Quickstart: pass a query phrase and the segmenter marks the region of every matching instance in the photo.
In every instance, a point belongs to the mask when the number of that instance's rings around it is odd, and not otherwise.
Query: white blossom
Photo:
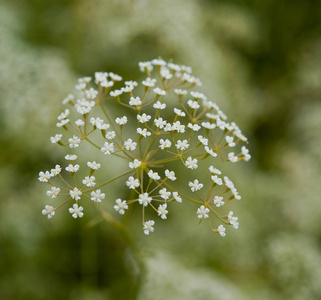
[[[194,124],[190,123],[189,122],[188,127],[194,131],[199,131],[201,128],[202,127],[197,124]]]
[[[55,167],[56,168],[51,169],[50,174],[51,174],[51,178],[52,177],[59,175],[62,169],[60,166],[60,165],[57,164]]]
[[[228,155],[228,160],[234,163],[238,161],[238,157],[234,155],[234,152],[230,152]]]
[[[182,203],[182,198],[179,196],[178,192],[173,192],[173,196],[177,202]]]
[[[74,173],[78,171],[80,167],[78,164],[72,165],[73,164],[69,164],[65,169],[66,171]]]
[[[150,170],[148,173],[148,175],[151,179],[155,180],[159,180],[160,178],[159,174],[158,173],[153,171],[154,170]]]
[[[198,109],[200,106],[197,101],[189,100],[188,100],[187,104],[193,109]]]
[[[137,160],[139,159],[134,159],[134,161],[133,162],[129,162],[129,167],[132,169],[138,168],[141,164],[141,161]]]
[[[210,172],[214,174],[220,175],[221,173],[221,171],[211,165],[209,168]]]
[[[58,195],[60,191],[60,188],[59,187],[55,187],[53,186],[50,191],[47,191],[47,195],[51,197],[52,198],[56,198]]]
[[[148,131],[147,128],[141,129],[143,128],[138,127],[137,129],[137,133],[143,136],[144,137],[152,135],[150,134],[152,133]]]
[[[207,146],[208,144],[208,139],[200,135],[199,134],[198,139],[204,146]]]
[[[100,164],[95,162],[95,161],[91,162],[87,162],[87,166],[92,169],[94,170],[98,170],[101,166]]]
[[[138,97],[133,98],[135,97],[130,97],[129,105],[132,106],[138,106],[142,104],[142,102],[140,98],[141,97],[136,96]]]
[[[81,182],[85,185],[89,187],[93,187],[97,184],[93,181],[95,181],[95,177],[93,176],[86,176],[84,180]]]
[[[171,194],[172,193],[166,190],[168,189],[164,188],[160,190],[159,193],[162,199],[163,198],[164,200],[168,200]]]
[[[226,203],[223,201],[223,197],[221,196],[216,196],[218,195],[214,196],[213,201],[217,208],[218,207],[222,206]]]
[[[144,194],[140,194],[138,200],[139,204],[140,204],[146,207],[152,200],[152,198],[148,196],[150,195],[147,193],[142,193]]]
[[[120,198],[115,200],[116,204],[115,206],[114,204],[114,209],[119,212],[119,214],[123,215],[128,208],[128,206],[125,200],[123,202]]]
[[[82,195],[82,191],[75,187],[72,191],[71,189],[69,193],[72,198],[72,199],[79,200],[81,195]]]
[[[109,155],[114,152],[114,144],[112,143],[105,142],[103,147],[101,147],[101,151],[105,154],[108,154]]]
[[[83,212],[83,207],[81,206],[79,206],[79,208],[77,204],[73,204],[73,207],[71,208],[69,208],[69,212],[71,213],[73,218],[75,218],[79,217],[79,218],[83,217],[84,213]]]
[[[144,233],[145,235],[149,235],[149,233],[154,231],[153,225],[156,223],[152,220],[150,220],[145,222],[144,223],[143,227]]]
[[[155,119],[154,118],[154,122],[155,126],[161,129],[164,128],[165,124],[166,126],[166,121],[164,120],[160,117],[161,118]]]
[[[169,171],[167,168],[165,171],[165,176],[171,180],[174,181],[178,178],[175,177],[175,172],[173,171]]]
[[[126,124],[128,120],[126,116],[124,116],[120,118],[118,116],[115,121],[118,125],[125,125]]]
[[[208,213],[211,211],[206,207],[203,205],[199,208],[198,208],[197,212],[198,218],[203,219],[203,218],[205,219],[209,217]]]
[[[115,131],[110,131],[106,133],[105,137],[107,140],[111,140],[115,138],[116,136],[116,135]]]
[[[181,110],[177,108],[174,108],[175,115],[176,113],[178,116],[185,117],[186,115],[186,113]]]
[[[62,134],[56,134],[55,136],[51,137],[50,138],[51,143],[57,143],[61,140],[62,136]]]
[[[166,140],[160,139],[160,145],[159,147],[163,150],[166,148],[170,148],[171,146],[171,141],[167,139]]]
[[[166,91],[163,90],[158,87],[156,88],[154,88],[153,91],[155,94],[159,95],[163,96],[161,95],[166,95]]]
[[[167,219],[167,216],[166,216],[168,212],[168,210],[166,210],[167,206],[166,202],[165,204],[160,205],[157,210],[158,214],[158,216],[159,216],[163,219]]]
[[[129,188],[130,189],[136,189],[134,188],[139,187],[140,184],[138,179],[136,179],[132,176],[130,176],[126,182],[126,184]]]
[[[217,229],[218,233],[223,237],[227,236],[226,235],[225,230],[226,230],[224,226],[223,225],[219,225]]]
[[[193,170],[194,169],[196,169],[198,167],[197,162],[198,162],[197,159],[193,159],[190,155],[190,158],[189,156],[185,162],[185,166]]]
[[[149,77],[147,77],[143,82],[142,80],[142,84],[147,87],[154,87],[156,82],[158,81],[155,79],[153,79]]]
[[[126,150],[134,151],[136,149],[137,143],[132,141],[132,139],[128,138],[130,139],[127,139],[124,143],[124,147],[125,145]]]
[[[186,140],[180,141],[182,140],[178,140],[176,145],[175,145],[178,150],[186,150],[189,146],[188,141]]]
[[[157,101],[157,102],[153,104],[153,106],[154,108],[162,110],[166,108],[166,104],[164,103],[159,102],[161,101]]]
[[[90,195],[91,195],[91,200],[95,202],[100,203],[102,199],[106,198],[105,197],[105,194],[101,192],[101,190],[99,189],[95,191],[92,191]]]
[[[66,160],[68,160],[72,161],[77,159],[77,155],[73,154],[67,154],[65,157]]]
[[[140,123],[144,123],[148,122],[151,118],[151,117],[150,115],[146,115],[144,112],[142,115],[137,115],[137,119]]]
[[[223,183],[222,179],[220,178],[216,175],[212,175],[211,178],[214,183],[218,185],[222,185]]]
[[[55,210],[53,206],[48,205],[47,204],[43,210],[42,209],[42,214],[44,215],[48,215],[47,216],[48,219],[52,218],[55,214]]]
[[[76,137],[78,136],[73,135],[73,138],[69,138],[68,140],[70,149],[71,148],[75,148],[79,147],[80,142],[81,142],[80,138]]]
[[[80,127],[84,126],[85,122],[81,119],[79,119],[75,121],[76,126]]]
[[[208,154],[209,154],[214,157],[218,156],[217,155],[217,153],[216,153],[211,149],[207,146],[204,147],[204,148]]]
[[[198,183],[200,182],[196,179],[195,178],[194,182],[191,182],[190,180],[189,185],[190,189],[191,187],[192,192],[194,192],[201,189],[203,186],[203,184],[202,183]]]
[[[251,155],[249,154],[249,150],[244,146],[242,146],[241,151],[245,161],[249,161],[251,159]]]

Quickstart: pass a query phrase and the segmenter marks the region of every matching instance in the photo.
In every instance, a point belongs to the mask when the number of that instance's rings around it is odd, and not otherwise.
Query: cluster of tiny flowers
[[[227,117],[216,104],[194,88],[201,85],[201,81],[193,75],[190,67],[167,62],[161,59],[138,63],[145,76],[140,85],[137,81],[126,81],[121,85],[122,77],[110,72],[96,72],[94,78],[88,77],[80,78],[75,88],[76,92],[67,96],[63,101],[63,105],[71,105],[58,116],[57,127],[67,134],[58,133],[50,138],[51,143],[60,145],[79,152],[83,143],[90,143],[105,155],[105,160],[100,162],[89,162],[83,167],[76,163],[77,155],[68,153],[65,158],[67,163],[64,169],[70,180],[62,176],[63,167],[56,165],[54,169],[39,173],[39,180],[50,185],[47,195],[56,203],[58,197],[65,197],[64,201],[54,206],[47,204],[41,213],[51,219],[58,209],[66,205],[72,218],[81,218],[85,215],[83,205],[87,200],[99,203],[112,201],[114,210],[123,216],[132,204],[141,206],[143,218],[142,225],[143,231],[147,236],[154,231],[155,220],[145,220],[145,209],[155,210],[155,215],[165,221],[170,215],[169,208],[172,203],[182,203],[184,199],[196,204],[196,220],[208,219],[211,230],[224,237],[226,228],[222,224],[238,228],[238,219],[231,210],[228,215],[221,214],[216,210],[234,199],[241,200],[240,196],[232,181],[214,166],[216,158],[231,163],[250,160],[249,150],[241,144],[248,141],[235,122],[227,122]],[[128,166],[127,171],[98,184],[94,175],[104,162],[108,165],[113,156],[124,159]],[[208,161],[207,182],[200,182],[197,178],[190,181],[175,175],[175,171],[167,167],[167,163],[180,165],[186,168],[186,172],[192,176],[202,160]],[[117,179],[122,179],[124,187],[128,189],[128,199],[110,199],[102,192],[104,187]],[[113,118],[109,114],[109,105],[113,102],[133,113],[125,115],[120,108],[119,115]],[[216,227],[212,226],[211,216],[215,217],[222,223]],[[79,179],[79,169],[87,169],[87,175]],[[92,139],[93,133],[99,131],[100,140]],[[135,134],[129,132],[135,126]],[[168,102],[171,108],[167,110]],[[137,124],[132,123],[133,118]],[[142,89],[137,89],[141,85]]]

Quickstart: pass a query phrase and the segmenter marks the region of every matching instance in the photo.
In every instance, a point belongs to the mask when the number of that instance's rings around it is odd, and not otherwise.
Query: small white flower
[[[57,143],[61,140],[62,136],[62,134],[57,134],[53,137],[50,137],[51,144],[52,143]]]
[[[106,80],[102,82],[99,84],[103,87],[108,88],[113,86],[115,84],[113,83],[115,82]]]
[[[162,95],[166,95],[166,91],[163,90],[158,87],[156,88],[154,88],[153,91],[155,94],[162,96]]]
[[[150,133],[146,128],[143,129],[139,127],[137,129],[137,133],[143,136],[144,137],[149,136],[151,135],[151,131]]]
[[[216,207],[220,207],[224,205],[226,203],[223,201],[223,197],[221,196],[214,196],[214,197],[213,201],[216,206]]]
[[[178,192],[173,192],[173,196],[177,202],[182,203],[182,198],[179,196]]]
[[[216,168],[215,168],[211,165],[209,168],[210,172],[214,174],[220,175],[221,173],[221,171]]]
[[[102,146],[101,150],[104,154],[108,154],[109,155],[114,152],[114,144],[112,143],[105,142],[103,148]]]
[[[148,62],[139,62],[139,67],[141,72],[151,72],[153,69],[153,64],[152,66],[151,62],[147,61]]]
[[[75,121],[76,126],[80,127],[84,126],[85,123],[84,122],[82,119],[79,119]]]
[[[46,204],[45,209],[42,210],[42,214],[45,215],[47,215],[48,219],[52,218],[55,214],[55,210],[53,206],[47,205]]]
[[[159,174],[158,173],[153,171],[154,170],[150,170],[148,173],[148,175],[151,179],[155,180],[159,180],[160,178]]]
[[[148,122],[151,118],[151,117],[150,115],[146,115],[144,112],[142,115],[137,115],[137,119],[140,123],[144,123]]]
[[[185,117],[186,115],[186,113],[181,110],[177,108],[174,108],[175,115],[176,113],[178,116]]]
[[[153,64],[157,66],[166,66],[166,62],[162,59],[154,59],[150,62]]]
[[[201,128],[202,127],[197,124],[194,124],[190,123],[189,122],[188,127],[194,131],[199,131]]]
[[[114,204],[114,209],[119,212],[119,214],[123,215],[128,208],[128,206],[125,200],[123,202],[120,198],[115,200],[116,204],[115,206]]]
[[[57,118],[59,120],[63,120],[67,118],[70,113],[70,111],[71,110],[67,109],[65,111],[60,114]]]
[[[166,148],[170,148],[171,146],[171,140],[170,142],[167,138],[165,141],[162,139],[160,139],[160,145],[159,147],[163,150]]]
[[[101,119],[97,117],[98,118],[92,118],[94,117],[90,118],[90,122],[94,127],[99,128],[100,128],[104,121]]]
[[[170,123],[166,123],[164,130],[165,132],[169,132],[173,130],[172,125]]]
[[[189,100],[188,100],[187,104],[193,109],[198,109],[200,106],[197,101]]]
[[[190,158],[189,156],[185,162],[185,166],[193,170],[194,169],[196,169],[198,167],[197,162],[198,162],[197,159],[193,159],[190,155]]]
[[[129,138],[129,139],[124,142],[124,147],[125,145],[126,150],[134,151],[136,149],[137,143],[132,141],[133,140]]]
[[[188,141],[186,140],[180,141],[182,140],[178,140],[176,145],[175,145],[178,150],[186,150],[189,146]]]
[[[73,96],[75,95],[69,94],[64,100],[63,98],[62,104],[64,104],[64,105],[68,103],[73,101],[75,97]]]
[[[127,86],[131,86],[135,87],[139,85],[138,84],[136,81],[125,81],[125,85]]]
[[[168,189],[164,188],[160,190],[159,193],[162,199],[163,198],[164,200],[168,200],[171,194],[171,192],[167,192],[167,190]]]
[[[77,163],[76,165],[69,164],[65,169],[66,171],[74,173],[78,171],[80,167]]]
[[[178,178],[175,177],[175,175],[174,171],[169,171],[167,168],[165,171],[165,176],[171,180],[174,181]]]
[[[65,119],[61,120],[61,122],[59,122],[55,125],[60,128],[61,127],[65,126],[66,124],[70,122],[70,120],[68,119]]]
[[[157,127],[161,129],[164,128],[165,124],[166,126],[166,121],[161,118],[157,118],[159,119],[155,119],[154,122],[156,126]]]
[[[115,97],[120,96],[123,92],[123,90],[115,90],[110,92],[110,96]]]
[[[157,102],[153,104],[153,107],[157,109],[161,109],[162,110],[166,108],[166,104],[164,103],[159,102],[161,101],[157,101]]]
[[[124,116],[120,118],[118,116],[115,121],[118,125],[125,125],[126,124],[128,120],[126,116]]]
[[[245,161],[249,161],[251,159],[251,155],[249,154],[249,150],[244,146],[243,145],[241,149],[242,155],[245,157],[243,158]]]
[[[238,218],[233,216],[233,211],[230,211],[228,215],[228,219],[230,223],[233,227],[234,229],[238,229],[239,225]]]
[[[222,179],[220,178],[216,175],[212,175],[211,178],[214,183],[218,185],[222,185],[223,183]]]
[[[71,213],[73,218],[75,218],[79,217],[79,218],[83,217],[84,213],[83,212],[83,207],[81,206],[79,206],[79,208],[77,204],[73,204],[73,207],[71,208],[69,208],[69,212]]]
[[[167,206],[166,202],[165,204],[160,205],[157,210],[158,214],[159,217],[160,215],[162,219],[167,219],[167,216],[166,216],[168,212],[168,210],[166,210]]]
[[[98,93],[98,91],[92,88],[88,89],[90,90],[86,90],[84,91],[87,98],[91,99],[95,99],[97,97]]]
[[[198,218],[202,219],[203,218],[205,219],[209,217],[208,213],[211,211],[206,207],[203,205],[199,208],[198,208],[197,212]]]
[[[168,69],[163,67],[160,71],[160,74],[162,78],[167,79],[171,79],[173,76]]]
[[[140,194],[138,199],[139,203],[140,204],[144,206],[145,208],[152,200],[152,198],[148,196],[150,195],[147,193],[142,193],[144,194]]]
[[[109,72],[109,74],[110,78],[114,81],[121,81],[122,79],[122,77],[112,72]]]
[[[216,128],[216,124],[208,122],[202,122],[201,124],[204,128],[209,129],[215,129]]]
[[[139,187],[140,184],[138,179],[136,179],[132,176],[130,176],[126,182],[126,184],[129,188],[130,189],[136,189],[134,188]]]
[[[154,87],[156,82],[158,81],[155,79],[149,78],[149,77],[147,78],[143,81],[142,82],[143,85],[147,87]]]
[[[156,223],[152,220],[150,220],[145,222],[144,221],[143,231],[144,229],[144,234],[149,235],[149,233],[154,231],[153,225]]]
[[[234,163],[238,161],[238,157],[234,155],[234,152],[230,152],[228,155],[228,160],[229,160]]]
[[[80,191],[79,189],[75,187],[72,191],[71,189],[69,193],[72,198],[72,199],[79,200],[81,195],[82,195],[81,189]]]
[[[226,230],[224,226],[223,225],[219,225],[217,229],[218,233],[223,237],[227,236],[226,235],[225,230]]]
[[[59,175],[62,169],[61,169],[60,165],[56,165],[55,168],[51,169],[50,174],[51,174],[51,178],[52,177]]]
[[[106,72],[95,72],[95,83],[97,84],[101,82],[103,82],[107,80],[108,73]]]
[[[52,198],[56,198],[58,195],[60,191],[60,188],[56,187],[51,187],[51,190],[49,191],[47,191],[47,195],[51,197]]]
[[[233,140],[234,140],[234,138],[230,136],[226,136],[225,138],[227,143],[229,146],[230,147],[235,147],[236,144],[235,143]]]
[[[121,88],[122,92],[127,93],[131,93],[133,91],[134,87],[133,85],[129,85]]]
[[[116,137],[116,133],[114,131],[110,131],[106,133],[105,137],[107,140],[111,140],[115,138]]]
[[[196,179],[195,178],[194,182],[189,182],[189,187],[191,188],[192,192],[194,192],[201,189],[203,186],[203,184],[202,183],[198,183],[200,182]]]
[[[84,180],[82,182],[83,184],[89,187],[93,187],[97,184],[93,181],[95,181],[95,177],[93,176],[86,176]]]
[[[175,131],[175,130],[180,133],[184,133],[185,131],[185,125],[181,124],[180,121],[176,121],[172,126],[172,130]]]
[[[198,140],[205,146],[209,145],[208,144],[208,139],[204,137],[201,135],[199,135],[198,138]]]
[[[190,94],[196,99],[200,99],[204,101],[208,100],[207,99],[207,98],[204,94],[199,92],[191,91]]]
[[[132,169],[138,168],[141,164],[141,161],[137,160],[139,159],[134,159],[134,162],[129,162],[129,167]]]
[[[73,135],[73,138],[69,138],[68,143],[69,141],[69,147],[71,148],[75,148],[79,147],[79,145],[81,141],[77,136]]]
[[[187,93],[187,91],[182,89],[174,89],[174,93],[176,93],[178,95],[186,95]]]
[[[204,147],[204,148],[208,154],[209,154],[214,157],[217,157],[217,153],[216,153],[211,149],[207,146]]]
[[[94,170],[98,170],[101,166],[100,164],[95,162],[95,161],[91,162],[87,162],[87,166],[92,169]]]
[[[65,157],[66,160],[68,160],[72,161],[77,159],[77,155],[71,154],[67,154]]]
[[[100,192],[102,191],[99,189],[95,191],[92,191],[91,194],[91,200],[95,202],[100,203],[102,199],[106,198],[105,197],[105,194]]]
[[[142,104],[142,100],[141,102],[140,97],[137,96],[136,98],[132,97],[130,97],[129,105],[134,106],[138,106]]]

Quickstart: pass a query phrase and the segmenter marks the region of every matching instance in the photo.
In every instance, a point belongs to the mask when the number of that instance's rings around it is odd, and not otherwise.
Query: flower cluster
[[[70,106],[59,115],[57,127],[66,130],[67,136],[59,133],[50,138],[50,142],[78,151],[82,143],[87,142],[94,146],[106,156],[106,164],[114,155],[128,162],[128,170],[97,185],[94,173],[101,167],[100,163],[87,162],[88,175],[78,180],[76,175],[80,168],[75,154],[66,155],[67,165],[64,170],[72,177],[69,181],[61,176],[62,167],[58,165],[49,171],[39,173],[39,180],[52,186],[46,194],[52,198],[63,196],[67,199],[61,204],[54,207],[47,204],[41,213],[51,219],[57,210],[67,203],[71,217],[80,218],[84,215],[83,208],[78,202],[85,203],[85,199],[100,203],[106,196],[100,189],[117,179],[123,179],[124,186],[133,191],[126,200],[117,198],[114,203],[114,208],[121,216],[135,203],[142,207],[144,233],[148,235],[154,231],[155,220],[145,220],[145,210],[149,208],[155,211],[161,219],[167,219],[170,203],[182,203],[184,199],[197,204],[196,215],[200,221],[207,218],[213,231],[225,236],[225,228],[223,224],[238,228],[238,219],[231,210],[227,216],[221,214],[216,210],[233,199],[240,200],[240,196],[232,181],[214,166],[217,159],[233,163],[241,161],[248,161],[251,157],[247,148],[239,145],[248,141],[234,122],[229,123],[226,116],[219,107],[202,93],[191,89],[201,85],[200,80],[192,75],[190,67],[165,62],[162,58],[139,63],[139,68],[147,76],[140,85],[135,81],[125,81],[125,85],[116,89],[115,85],[120,85],[122,78],[114,73],[96,72],[94,78],[88,77],[80,78],[76,86],[76,93],[68,95],[62,103]],[[201,182],[197,179],[190,181],[176,175],[175,171],[167,166],[175,162],[186,168],[186,172],[193,176],[201,161],[209,161],[207,182]],[[116,118],[111,118],[108,107],[112,101],[124,108]],[[212,226],[210,215],[215,216],[223,223],[216,228]],[[92,139],[93,132],[101,132],[100,141]],[[130,123],[131,115],[135,115],[136,125]],[[54,184],[54,177],[59,178],[62,184]],[[97,117],[97,110],[101,111],[103,118]],[[71,121],[71,113],[77,116],[75,121]],[[124,111],[131,111],[131,114],[124,115]],[[135,134],[129,132],[134,126]],[[203,190],[205,183],[209,188]]]

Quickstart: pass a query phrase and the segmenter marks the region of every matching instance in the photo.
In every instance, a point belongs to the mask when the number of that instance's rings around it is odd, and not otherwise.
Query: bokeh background
[[[0,0],[0,7],[0,209],[0,299],[8,300],[15,299],[141,299],[221,299],[321,299],[321,94],[321,2],[312,0],[264,0],[260,1],[204,0]],[[194,207],[187,206],[166,222],[159,224],[151,237],[142,235],[140,219],[133,214],[129,222],[132,245],[122,234],[107,223],[90,224],[90,214],[75,222],[66,211],[49,221],[40,214],[46,199],[46,188],[38,182],[38,171],[49,169],[63,158],[65,151],[50,144],[49,137],[56,133],[56,118],[62,109],[61,100],[72,91],[78,77],[92,75],[96,71],[112,71],[128,79],[141,79],[136,63],[158,57],[191,66],[194,74],[203,81],[202,92],[215,101],[230,118],[238,124],[250,142],[248,146],[253,158],[249,163],[239,163],[229,172],[243,198],[233,209],[240,221],[239,231],[229,230],[225,239],[213,234],[205,224],[198,225]]]

